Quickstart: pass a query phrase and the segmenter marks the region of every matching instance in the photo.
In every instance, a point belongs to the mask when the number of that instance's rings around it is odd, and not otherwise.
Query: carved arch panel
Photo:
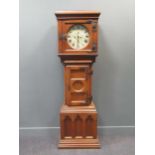
[[[70,117],[68,116],[67,115],[64,119],[64,133],[65,139],[67,137],[69,137],[67,138],[72,137],[72,132],[71,134],[72,128],[72,121]]]
[[[94,134],[93,125],[94,127],[94,120],[92,116],[90,115],[89,114],[85,121],[85,136],[88,137],[93,138]]]
[[[82,138],[83,136],[83,130],[82,125],[83,127],[83,120],[82,119],[78,114],[76,118],[75,119],[75,123],[74,121],[75,125],[75,138]]]

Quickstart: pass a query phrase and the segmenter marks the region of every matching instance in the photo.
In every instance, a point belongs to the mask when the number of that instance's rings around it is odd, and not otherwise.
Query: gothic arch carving
[[[72,136],[70,130],[71,132],[72,125],[72,121],[70,117],[68,116],[66,116],[64,120],[64,135],[67,136]]]
[[[75,119],[75,135],[78,136],[83,136],[83,132],[82,127],[83,122],[82,118],[78,115],[77,116]]]
[[[89,115],[86,119],[86,131],[85,129],[86,136],[93,136],[93,123],[94,121],[91,115]]]

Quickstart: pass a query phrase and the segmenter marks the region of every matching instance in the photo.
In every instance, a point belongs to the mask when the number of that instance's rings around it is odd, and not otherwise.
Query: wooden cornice
[[[58,20],[69,19],[84,19],[90,17],[92,19],[98,19],[98,18],[100,14],[100,12],[96,11],[58,11],[56,12],[55,13],[55,14]]]

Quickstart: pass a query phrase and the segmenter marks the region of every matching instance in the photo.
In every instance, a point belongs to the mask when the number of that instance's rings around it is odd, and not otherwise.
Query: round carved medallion
[[[79,80],[75,81],[74,81],[72,85],[73,89],[76,90],[81,90],[83,87],[83,82]]]

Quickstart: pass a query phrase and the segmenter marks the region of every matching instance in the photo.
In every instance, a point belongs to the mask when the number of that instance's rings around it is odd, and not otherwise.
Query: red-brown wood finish
[[[59,11],[55,13],[58,23],[58,47],[59,51],[58,55],[60,58],[64,66],[64,77],[65,89],[64,91],[65,99],[60,112],[60,131],[61,129],[60,141],[58,147],[61,148],[100,148],[100,144],[97,135],[97,112],[94,104],[92,100],[92,76],[93,72],[92,65],[95,61],[97,55],[98,43],[98,18],[101,13],[94,11]],[[84,49],[76,50],[71,48],[67,43],[66,39],[66,35],[70,28],[75,24],[79,24],[85,26],[89,33],[90,37],[90,41],[88,45]]]

